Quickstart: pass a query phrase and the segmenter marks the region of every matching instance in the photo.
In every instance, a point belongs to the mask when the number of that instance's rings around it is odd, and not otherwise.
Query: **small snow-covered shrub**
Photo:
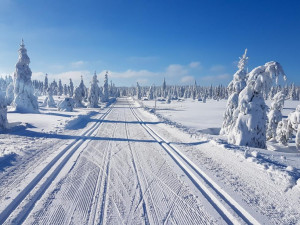
[[[282,115],[281,111],[283,107],[284,103],[284,99],[285,97],[283,93],[282,92],[278,92],[274,97],[271,106],[270,111],[267,116],[268,118],[267,136],[267,140],[273,139],[276,138],[276,131],[278,124],[282,119]]]
[[[290,138],[291,139],[293,135],[293,133],[296,133],[295,141],[297,149],[298,148],[300,148],[300,125],[299,127],[300,121],[300,105],[298,105],[295,111],[289,114],[287,119],[286,120],[282,120],[278,125],[277,131],[276,132],[278,137],[276,137],[276,140],[280,143],[284,145],[287,145]]]
[[[1,91],[0,94],[0,130],[6,129],[8,124],[7,117],[7,105],[5,97],[3,93]]]
[[[60,102],[58,106],[58,110],[61,111],[72,112],[74,107],[74,102],[72,98],[70,98],[66,97],[62,102]]]
[[[276,131],[276,141],[284,145],[287,145],[288,144],[290,129],[288,127],[288,122],[285,118],[284,120],[280,121],[278,124]]]

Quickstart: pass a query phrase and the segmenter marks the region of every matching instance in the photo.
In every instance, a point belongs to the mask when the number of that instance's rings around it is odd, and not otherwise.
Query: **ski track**
[[[260,224],[255,218],[219,186],[203,171],[194,164],[179,148],[165,139],[151,127],[140,118],[138,111],[128,99],[121,98],[91,127],[84,134],[94,138],[76,140],[68,146],[39,173],[15,199],[1,212],[0,223],[17,224],[158,224]],[[96,140],[99,136],[102,140]]]

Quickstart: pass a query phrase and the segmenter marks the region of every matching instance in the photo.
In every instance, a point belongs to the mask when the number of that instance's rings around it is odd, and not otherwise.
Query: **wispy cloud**
[[[137,79],[137,82],[142,85],[144,85],[148,84],[148,79],[144,78],[145,79]]]
[[[165,75],[169,77],[182,76],[187,75],[189,71],[188,70],[185,66],[178,64],[172,64],[168,66],[165,72]]]
[[[201,62],[191,62],[189,65],[190,68],[202,68],[202,67],[200,63]]]
[[[57,82],[60,78],[62,81],[62,83],[66,83],[67,84],[69,83],[69,79],[71,78],[75,86],[78,85],[81,79],[81,76],[83,76],[85,82],[85,86],[86,84],[88,87],[88,83],[92,78],[92,74],[90,71],[84,70],[75,70],[73,71],[68,71],[60,73],[52,74],[51,73],[49,74],[48,75],[49,82],[51,82],[55,79]],[[46,73],[36,72],[38,73],[33,73],[35,77],[42,77],[38,80],[44,80],[45,74]]]
[[[81,61],[71,62],[71,64],[70,64],[72,68],[79,68],[85,65],[87,63],[85,61],[79,60]]]
[[[182,77],[180,81],[181,81],[181,83],[185,84],[189,84],[194,82],[195,80],[196,79],[192,76],[185,76],[183,77]]]

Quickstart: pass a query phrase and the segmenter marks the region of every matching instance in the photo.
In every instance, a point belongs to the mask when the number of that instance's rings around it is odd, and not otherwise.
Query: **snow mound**
[[[95,111],[90,111],[85,114],[84,114],[73,116],[68,120],[65,123],[65,129],[79,129],[83,127],[89,122],[91,121],[91,117],[97,114],[97,112]]]

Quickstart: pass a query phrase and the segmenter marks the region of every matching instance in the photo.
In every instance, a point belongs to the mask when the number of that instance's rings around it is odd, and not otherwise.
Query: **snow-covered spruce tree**
[[[237,118],[233,115],[238,106],[238,97],[240,92],[245,88],[246,84],[246,75],[245,66],[247,65],[248,57],[246,56],[247,52],[247,49],[246,49],[238,64],[238,71],[234,74],[233,79],[229,84],[228,86],[228,90],[230,94],[229,98],[228,99],[226,109],[224,115],[223,123],[220,132],[221,135],[228,135],[229,133],[232,129],[235,124]]]
[[[192,99],[195,100],[197,95],[197,84],[195,79],[194,84],[192,90]]]
[[[250,72],[248,76],[247,86],[240,92],[238,99],[238,106],[236,111],[237,115],[237,119],[235,124],[233,128],[229,134],[229,142],[233,144],[261,148],[266,148],[266,132],[267,114],[266,116],[267,107],[264,101],[263,96],[264,91],[270,88],[273,83],[273,80],[278,80],[279,76],[282,76],[285,80],[286,78],[285,74],[281,66],[278,62],[269,62],[264,65],[257,67]]]
[[[4,93],[0,92],[0,130],[2,130],[6,129],[8,124],[7,117],[7,106],[6,99],[4,95]]]
[[[95,71],[93,78],[92,83],[91,81],[91,86],[89,90],[88,100],[89,102],[89,107],[94,108],[100,107],[98,106],[99,98],[99,88],[98,83],[99,81],[97,79],[97,75]]]
[[[289,138],[291,134],[291,129],[289,129],[288,125],[288,121],[287,119],[283,119],[283,120],[279,122],[276,131],[276,141],[284,145],[288,145]]]
[[[278,124],[282,119],[282,115],[281,111],[283,107],[284,103],[284,99],[285,97],[283,93],[282,92],[278,92],[273,98],[273,101],[271,105],[270,111],[267,116],[268,117],[267,136],[267,140],[274,139],[276,138],[276,131]]]
[[[48,77],[47,73],[46,73],[43,86],[43,94],[46,95],[48,90]]]
[[[108,102],[109,100],[109,91],[108,76],[108,72],[106,72],[104,79],[103,92],[102,99],[101,97],[101,102]]]
[[[50,87],[52,91],[53,95],[58,95],[58,85],[56,81],[55,82],[55,78],[52,83],[51,82]]]
[[[35,113],[39,112],[38,107],[38,103],[37,98],[33,93],[33,88],[31,80],[32,73],[29,67],[30,59],[27,54],[27,51],[24,44],[23,39],[22,40],[19,51],[19,57],[18,61],[16,65],[16,70],[14,74],[14,99],[12,105],[16,111],[20,112],[31,113]]]
[[[60,97],[63,93],[63,87],[61,79],[59,79],[58,88],[58,94]]]
[[[60,111],[72,112],[74,107],[74,102],[72,98],[66,97],[63,101],[59,103],[58,108],[59,112]]]
[[[165,78],[164,77],[162,88],[161,92],[162,90],[161,97],[164,97],[164,99],[167,95],[166,89],[167,89]]]
[[[278,142],[284,145],[288,145],[288,141],[293,137],[293,133],[296,132],[296,137],[295,142],[298,149],[300,145],[299,140],[300,133],[299,135],[300,129],[300,105],[298,105],[295,111],[289,114],[287,119],[285,119],[280,122],[279,121],[278,127],[276,131],[277,134],[276,139]]]
[[[167,103],[170,104],[172,100],[172,96],[170,92],[167,96]]]
[[[53,92],[51,86],[50,86],[47,91],[47,96],[44,101],[43,103],[43,107],[44,106],[52,108],[56,107],[56,104],[53,98]]]
[[[137,97],[139,100],[143,97],[142,96],[141,88],[138,82],[137,83]]]
[[[80,108],[84,107],[83,103],[82,103],[84,95],[81,94],[84,93],[80,87],[76,87],[75,89],[73,98],[74,102],[74,107],[79,108]]]
[[[150,86],[149,91],[148,89],[147,97],[149,100],[153,100],[154,98],[154,91],[153,86],[154,85]]]
[[[69,96],[72,97],[74,93],[74,86],[71,78],[70,77],[69,90]]]
[[[14,98],[14,84],[12,83],[10,83],[7,88],[6,91],[6,99],[7,105],[9,105],[13,102]]]
[[[66,84],[64,84],[63,89],[63,93],[66,97],[68,94],[68,88]]]

